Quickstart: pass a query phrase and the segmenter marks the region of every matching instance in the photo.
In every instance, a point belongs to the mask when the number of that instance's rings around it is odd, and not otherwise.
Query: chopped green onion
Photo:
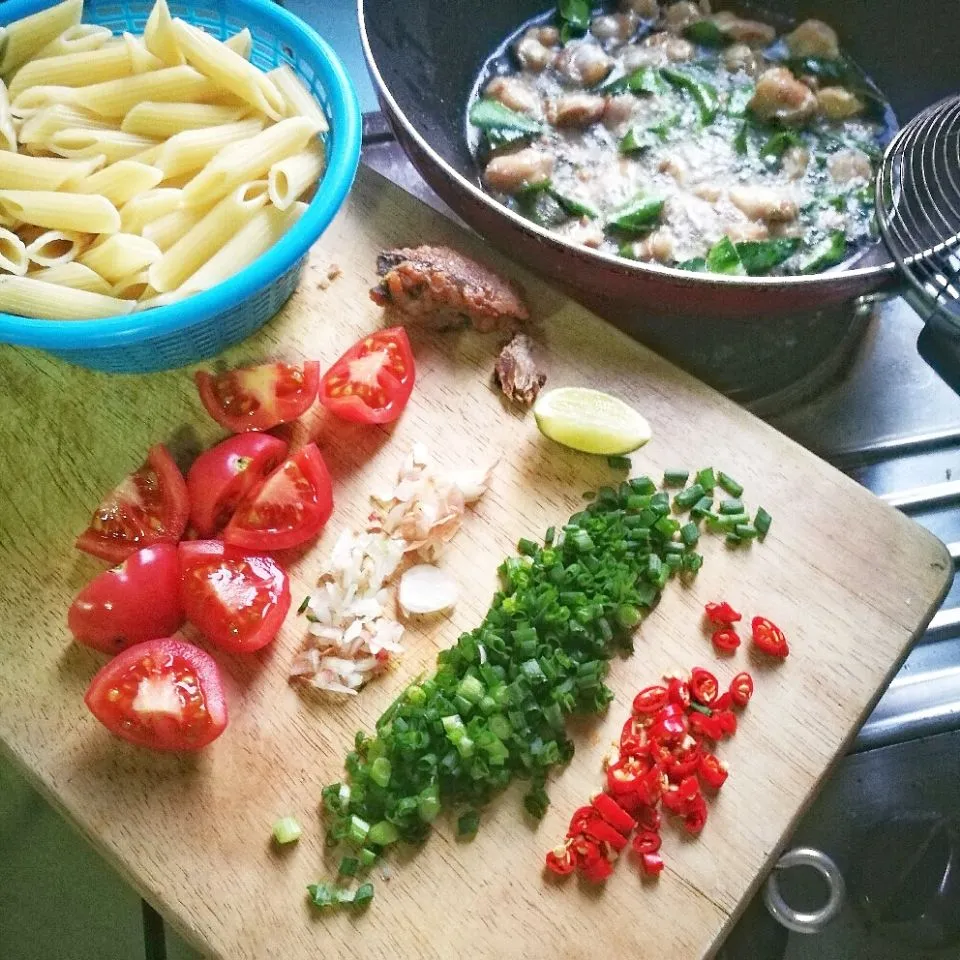
[[[708,467],[700,470],[696,475],[695,481],[708,493],[712,493],[716,485],[715,475],[712,467]]]
[[[544,540],[545,545],[549,546],[553,544],[555,537],[555,526],[549,526],[545,533]]]
[[[744,524],[739,524],[735,526],[734,531],[737,536],[742,539],[752,539],[758,537],[758,530],[753,524],[748,523]]]
[[[660,517],[654,525],[654,530],[661,534],[664,538],[669,540],[680,529],[680,522],[671,517]]]
[[[383,820],[372,826],[369,831],[367,839],[371,843],[379,847],[388,846],[396,842],[399,838],[399,832],[396,826],[388,820]]]
[[[518,542],[517,547],[519,554],[527,556],[534,556],[538,549],[538,545],[532,541],[526,538],[521,538]]]
[[[436,818],[441,808],[438,785],[434,783],[421,792],[418,799],[418,814],[421,820],[425,823],[430,823]]]
[[[483,684],[476,676],[467,675],[460,683],[457,689],[458,694],[471,703],[475,704],[479,702],[483,696],[485,691]]]
[[[741,497],[744,491],[743,485],[722,471],[718,471],[716,478],[718,485],[732,497],[737,498]]]
[[[706,492],[705,488],[698,482],[679,492],[673,499],[673,506],[675,510],[682,511],[689,510],[703,498]]]
[[[720,502],[719,511],[722,514],[739,514],[744,512],[744,506],[742,500],[738,499],[727,499]]]
[[[689,477],[689,471],[685,470],[669,469],[664,472],[663,487],[683,487],[686,483]]]
[[[690,513],[692,518],[697,519],[701,519],[712,513],[713,503],[713,498],[710,496],[704,496],[692,507]]]
[[[370,776],[374,783],[381,787],[386,787],[390,782],[392,771],[392,766],[390,760],[383,756],[375,758],[372,763],[370,769]]]
[[[320,883],[308,885],[307,889],[312,904],[321,909],[332,906],[337,902],[334,889],[327,883],[322,882]]]
[[[632,462],[629,457],[623,456],[609,456],[607,459],[608,466],[613,469],[625,470],[629,471],[632,467]]]
[[[652,494],[656,491],[656,485],[649,476],[641,476],[632,478],[628,481],[631,489],[634,495],[646,496]]]
[[[479,825],[479,814],[473,809],[462,814],[457,821],[457,836],[460,838],[471,838],[476,835]]]
[[[354,845],[359,846],[363,845],[369,833],[370,829],[370,824],[358,816],[352,815],[350,818],[347,837]]]
[[[754,521],[754,525],[758,532],[759,539],[763,540],[768,532],[772,522],[772,516],[762,507],[758,507]]]
[[[355,892],[353,899],[353,904],[357,907],[365,907],[373,900],[374,894],[374,889],[373,884],[368,882],[360,885]]]
[[[310,595],[306,595],[297,610],[297,614],[300,615],[304,613],[307,609],[309,605],[311,599]]]
[[[576,529],[567,540],[575,546],[578,551],[586,553],[594,550],[594,543],[588,532],[584,529]]]
[[[712,716],[713,711],[708,707],[701,704],[695,701],[691,700],[688,708],[706,716]]]
[[[545,814],[549,806],[550,800],[545,790],[542,785],[538,784],[532,787],[524,797],[523,803],[526,810],[533,818],[540,820]]]
[[[346,856],[341,859],[338,870],[339,876],[351,877],[356,876],[360,868],[361,863],[359,859],[351,856]]]
[[[302,829],[298,821],[295,818],[287,816],[280,819],[275,822],[272,828],[272,835],[277,844],[284,845],[297,841],[302,836]]]
[[[691,547],[697,544],[700,536],[700,532],[696,523],[691,521],[685,524],[681,527],[679,532],[682,543],[687,547]]]
[[[375,864],[379,856],[378,852],[365,846],[360,852],[360,863],[362,868],[368,869]]]

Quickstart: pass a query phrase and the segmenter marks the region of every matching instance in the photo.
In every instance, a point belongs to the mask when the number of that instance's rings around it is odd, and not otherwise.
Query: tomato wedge
[[[319,389],[320,402],[337,416],[348,421],[367,424],[392,422],[398,418],[407,404],[414,385],[415,371],[413,355],[406,332],[402,326],[379,331],[358,341],[337,360],[324,376]]]
[[[187,491],[183,477],[164,445],[158,444],[149,449],[145,462],[106,496],[94,512],[89,526],[76,540],[76,548],[113,563],[120,563],[138,549],[161,542],[177,543],[182,536],[186,526],[189,507]]]
[[[190,523],[199,537],[208,538],[219,532],[226,524],[240,501],[286,458],[289,444],[268,434],[252,432],[232,436],[201,454],[190,468],[186,482],[190,505]]]
[[[308,541],[320,533],[333,509],[332,482],[317,445],[310,443],[286,460],[257,488],[241,502],[223,533],[225,543],[254,552],[287,549]]]
[[[298,418],[312,405],[317,395],[319,380],[319,362],[306,360],[302,365],[277,362],[233,370],[217,375],[204,371],[197,372],[195,377],[202,403],[209,414],[216,422],[231,432],[262,431]]]
[[[68,613],[68,626],[78,642],[113,655],[134,644],[168,636],[179,628],[184,618],[179,597],[180,573],[176,547],[172,544],[159,544],[136,551],[119,566],[100,574],[84,587],[73,601]]]
[[[216,540],[180,543],[181,591],[183,607],[187,617],[209,641],[226,650],[242,653],[261,649],[275,638],[290,607],[289,581],[283,569],[270,557],[247,555]]]
[[[179,639],[167,638],[138,644],[125,650],[106,664],[94,677],[85,695],[85,703],[96,718],[117,736],[134,744],[162,751],[191,751],[200,749],[218,737],[227,725],[227,710],[221,677],[215,661],[203,651]]]

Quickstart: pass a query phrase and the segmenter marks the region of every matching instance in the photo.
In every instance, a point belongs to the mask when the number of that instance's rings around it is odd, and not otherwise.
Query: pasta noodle
[[[79,258],[81,263],[98,273],[106,280],[114,284],[160,260],[162,253],[154,243],[143,237],[130,234],[116,233],[91,248]]]
[[[107,198],[114,206],[119,207],[126,203],[135,196],[153,188],[163,179],[163,172],[155,167],[129,160],[121,160],[84,179],[74,183],[72,189],[79,193],[88,194],[98,194]]]
[[[30,189],[56,191],[69,182],[87,177],[104,164],[104,157],[77,160],[43,157],[32,157],[21,154],[2,151],[0,155],[0,189]]]
[[[152,291],[149,282],[148,269],[144,268],[132,274],[117,281],[110,289],[110,294],[119,298],[137,300]]]
[[[25,316],[45,319],[74,320],[119,315],[133,312],[135,301],[123,300],[75,288],[66,288],[49,282],[28,277],[0,276],[0,311]]]
[[[252,49],[252,36],[248,28],[245,28],[224,41],[225,46],[245,59],[249,60]]]
[[[26,144],[45,144],[59,131],[70,128],[79,128],[91,130],[116,129],[113,125],[85,111],[65,105],[58,104],[39,110],[23,121],[19,136],[20,142]]]
[[[283,120],[249,139],[223,148],[184,189],[184,202],[189,205],[206,203],[224,196],[242,183],[265,176],[272,165],[304,149],[317,130],[315,122],[306,118],[297,117]]]
[[[148,19],[144,31],[144,41],[148,50],[169,66],[182,65],[185,61],[173,29],[173,22],[166,0],[156,0]]]
[[[70,27],[39,51],[32,59],[35,60],[100,49],[113,36],[109,28],[99,25],[81,23]]]
[[[72,103],[75,93],[74,88],[40,85],[24,91],[11,101],[11,113],[19,118],[28,117],[40,110],[54,106]]]
[[[160,69],[165,66],[164,62],[148,51],[142,39],[124,31],[122,37],[123,43],[127,49],[133,74],[139,74]]]
[[[286,105],[286,112],[288,116],[301,116],[314,120],[317,124],[319,132],[326,132],[328,128],[327,119],[321,107],[289,65],[283,64],[267,74],[283,97]]]
[[[2,80],[0,80],[0,150],[17,152],[17,136],[14,128],[7,89]]]
[[[240,55],[217,40],[177,18],[172,23],[181,49],[190,63],[220,86],[244,100],[274,120],[278,120],[284,115],[285,103],[274,85],[264,74],[249,63]]]
[[[64,0],[64,2],[13,22],[6,26],[0,46],[0,75],[6,78],[67,29],[80,23],[82,12],[83,0]]]
[[[179,101],[206,100],[217,97],[219,91],[212,81],[190,66],[169,67],[119,80],[109,81],[75,89],[71,101],[102,116],[111,117],[122,117],[138,103],[145,101],[175,102]]]
[[[114,46],[88,52],[72,53],[27,63],[16,74],[8,85],[10,96],[14,99],[25,90],[31,87],[45,85],[76,87],[89,85],[129,76],[133,71],[129,51],[123,46]]]
[[[161,146],[155,160],[155,165],[162,169],[168,179],[203,168],[226,146],[235,142],[248,141],[263,129],[263,121],[250,119],[207,129],[186,131],[170,138]]]
[[[129,158],[156,145],[156,141],[117,130],[93,130],[78,128],[66,128],[55,133],[48,142],[48,148],[53,152],[63,157],[74,158],[91,157],[102,155],[106,157],[108,163]]]
[[[155,221],[145,225],[141,232],[143,236],[155,243],[162,251],[166,251],[185,235],[204,215],[205,211],[198,209],[179,209],[159,218]]]
[[[175,211],[181,204],[181,190],[171,188],[157,188],[145,192],[127,202],[120,210],[121,230],[127,233],[140,233],[145,225]]]
[[[235,107],[211,104],[144,101],[135,105],[126,115],[120,128],[127,132],[164,139],[188,130],[207,128],[238,121],[246,111],[244,107]]]
[[[272,206],[262,208],[222,247],[179,288],[181,293],[194,293],[207,289],[230,278],[271,248],[300,217],[308,205],[297,202],[286,210],[280,210]]]
[[[0,228],[0,268],[16,275],[24,275],[27,271],[29,263],[25,245],[19,236],[14,232],[5,228]]]
[[[87,235],[74,231],[48,230],[31,239],[25,249],[26,255],[31,262],[42,267],[50,267],[72,262],[90,244]]]
[[[77,262],[73,261],[35,271],[29,274],[30,278],[69,288],[103,294],[110,294],[110,285],[101,277],[89,268]]]
[[[207,213],[150,268],[150,283],[160,294],[175,290],[248,222],[260,207],[267,203],[267,185],[264,180],[243,184],[222,200]]]
[[[270,200],[278,209],[285,210],[289,207],[310,188],[316,186],[323,172],[325,163],[325,153],[322,143],[316,141],[303,150],[270,166],[268,178]]]
[[[25,223],[56,230],[77,231],[96,233],[114,233],[120,229],[120,217],[116,209],[105,197],[45,191],[0,190],[0,211]]]

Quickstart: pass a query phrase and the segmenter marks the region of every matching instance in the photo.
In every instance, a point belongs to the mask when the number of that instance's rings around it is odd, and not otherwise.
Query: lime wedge
[[[587,388],[570,387],[556,389],[540,394],[533,411],[537,425],[543,435],[561,444],[583,452],[602,455],[616,455],[631,452],[651,440],[651,431],[648,422],[634,409],[614,396]]]

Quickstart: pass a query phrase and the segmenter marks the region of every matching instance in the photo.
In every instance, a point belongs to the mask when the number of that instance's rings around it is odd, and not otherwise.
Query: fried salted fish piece
[[[510,399],[524,406],[532,405],[546,380],[546,375],[539,370],[533,356],[532,342],[529,336],[523,333],[517,333],[503,347],[495,363],[494,375],[504,394]]]

